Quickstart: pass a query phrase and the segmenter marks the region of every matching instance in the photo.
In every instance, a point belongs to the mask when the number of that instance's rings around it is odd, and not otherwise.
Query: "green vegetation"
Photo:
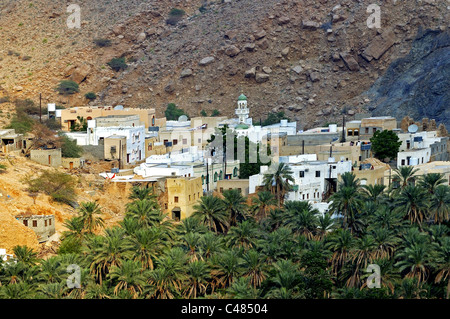
[[[212,117],[220,116],[220,111],[219,111],[216,109],[214,109],[211,114],[211,118]]]
[[[93,41],[96,46],[101,47],[107,47],[111,46],[111,40],[102,38],[97,38],[99,39],[94,39]]]
[[[173,8],[169,13],[169,17],[166,21],[166,23],[171,25],[175,25],[182,19],[185,14],[185,11],[181,9]]]
[[[85,98],[91,101],[96,99],[97,97],[97,95],[93,92],[89,92],[85,94]]]
[[[76,93],[79,92],[79,86],[75,81],[69,80],[62,80],[58,85],[55,90],[60,94],[68,96]]]
[[[286,114],[282,111],[274,113],[274,112],[269,113],[267,117],[263,122],[262,120],[262,126],[266,126],[279,123],[282,119],[290,119],[285,115]]]
[[[124,57],[120,57],[122,58],[114,58],[110,60],[107,64],[111,67],[111,69],[117,72],[123,70],[125,70],[128,66],[126,62]]]
[[[247,199],[235,190],[225,191],[221,197],[205,196],[198,201],[192,216],[178,223],[165,217],[159,206],[152,189],[133,187],[123,220],[118,225],[105,229],[100,206],[94,202],[81,203],[75,216],[65,222],[66,229],[57,255],[42,261],[30,248],[18,246],[13,249],[17,263],[7,262],[0,265],[0,298],[116,298],[127,299],[142,298],[163,299],[186,298],[265,298],[342,299],[346,298],[369,299],[418,298],[449,299],[449,254],[450,250],[449,227],[450,189],[439,175],[425,175],[419,178],[412,172],[403,176],[395,175],[400,181],[407,177],[405,186],[396,188],[379,185],[362,186],[352,173],[343,174],[338,190],[330,198],[333,202],[330,212],[322,215],[307,202],[297,201],[280,202],[282,188],[271,182],[272,191],[263,191],[247,205]],[[71,263],[81,267],[81,289],[67,288],[66,281],[69,275],[65,270]],[[370,264],[378,265],[381,272],[380,288],[368,288],[370,273],[366,270]],[[281,164],[276,173],[267,176],[267,181],[281,175],[280,184],[291,174]],[[53,183],[53,178],[46,183]]]
[[[169,103],[167,106],[165,113],[165,116],[167,120],[178,120],[178,119],[181,115],[185,115],[188,116],[185,112],[184,110],[178,108],[175,103]]]
[[[205,117],[207,117],[207,114],[205,110],[201,110],[200,115],[200,116]]]
[[[62,157],[69,158],[77,158],[82,156],[83,150],[79,145],[78,147],[76,140],[73,140],[66,136],[66,135],[62,134],[61,137],[62,142],[61,145],[61,149]]]
[[[373,136],[370,140],[372,144],[372,150],[375,157],[381,160],[385,160],[387,158],[390,160],[396,158],[397,154],[402,143],[399,139],[396,133],[390,130],[384,130],[382,131],[376,131]]]
[[[71,175],[54,170],[49,170],[42,172],[38,177],[28,176],[23,180],[28,187],[28,191],[33,193],[37,192],[41,192],[45,194],[50,196],[53,200],[71,205],[74,205],[76,196],[75,193],[75,188],[76,180]]]

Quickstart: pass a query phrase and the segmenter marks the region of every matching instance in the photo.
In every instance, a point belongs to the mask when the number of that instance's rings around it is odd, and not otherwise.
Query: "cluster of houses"
[[[227,128],[236,137],[245,136],[251,142],[260,145],[260,150],[269,145],[271,163],[286,163],[293,172],[294,184],[286,199],[309,201],[323,213],[328,207],[327,199],[337,189],[340,176],[346,172],[352,172],[360,179],[362,184],[379,184],[390,185],[392,181],[392,171],[395,166],[412,165],[419,169],[418,175],[433,172],[443,173],[450,184],[449,142],[447,136],[440,136],[438,130],[427,128],[412,130],[402,129],[394,117],[354,116],[351,121],[305,130],[297,130],[297,123],[284,120],[272,125],[264,126],[253,124],[246,96],[242,94],[238,99],[234,119],[222,116],[189,118],[182,116],[176,121],[170,121],[165,118],[156,118],[154,109],[90,106],[56,110],[55,116],[60,122],[61,128],[69,138],[75,140],[86,151],[81,159],[63,159],[59,149],[37,150],[31,153],[31,159],[47,165],[71,168],[82,166],[86,160],[97,160],[116,161],[118,166],[100,174],[104,178],[117,183],[145,183],[163,192],[162,209],[171,217],[179,220],[191,215],[199,198],[214,191],[220,193],[229,189],[237,189],[245,196],[251,196],[259,191],[263,185],[264,176],[271,169],[271,165],[260,166],[260,172],[245,179],[239,179],[240,157],[223,160],[224,153],[211,151],[210,138],[221,128]],[[370,139],[376,131],[393,130],[402,142],[397,158],[397,165],[383,163],[373,157]],[[0,135],[0,149],[4,151],[19,150],[27,145],[30,141],[10,130],[1,130]],[[84,123],[85,131],[74,131],[74,127],[81,127]]]

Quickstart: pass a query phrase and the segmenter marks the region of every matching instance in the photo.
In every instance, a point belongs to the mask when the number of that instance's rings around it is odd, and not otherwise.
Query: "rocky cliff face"
[[[233,116],[237,96],[244,92],[248,96],[251,115],[256,122],[272,111],[283,111],[302,128],[338,121],[343,111],[350,115],[360,112],[367,112],[368,107],[383,114],[382,98],[385,91],[373,89],[370,98],[367,92],[378,78],[383,76],[391,63],[408,55],[419,28],[448,32],[449,10],[445,1],[385,1],[381,3],[381,29],[369,28],[366,23],[369,16],[367,9],[373,0],[343,0],[339,1],[315,0],[241,0],[193,1],[181,0],[81,1],[81,29],[67,29],[66,22],[68,17],[66,1],[33,0],[4,1],[0,5],[0,35],[2,39],[0,50],[0,84],[3,90],[0,94],[37,100],[41,92],[45,103],[55,102],[69,106],[66,98],[57,94],[54,89],[60,80],[72,79],[80,83],[80,92],[70,99],[70,106],[93,104],[120,104],[132,107],[155,107],[158,115],[163,115],[167,103],[173,102],[195,117],[202,110],[210,112],[216,108],[224,115]],[[448,82],[438,82],[435,74],[424,74],[423,79],[436,92],[448,89]],[[107,64],[113,57],[124,57],[129,67],[116,73]],[[176,25],[166,23],[172,8],[184,9],[185,14]],[[98,47],[92,42],[100,37],[111,40],[111,47]],[[90,103],[83,95],[91,91],[97,93],[98,99]],[[406,96],[414,93],[413,88],[428,86],[416,84]],[[387,76],[392,83],[396,76]],[[437,56],[445,50],[436,50]]]
[[[377,115],[389,114],[399,118],[408,115],[414,118],[433,118],[439,123],[443,123],[450,129],[450,33],[437,30],[419,30],[418,34],[408,55],[393,62],[383,76],[379,78],[367,94],[372,101],[367,108]]]

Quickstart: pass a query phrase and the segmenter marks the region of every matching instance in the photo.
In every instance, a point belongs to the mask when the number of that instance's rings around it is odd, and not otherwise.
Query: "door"
[[[69,168],[72,169],[73,169],[73,162],[70,162],[69,164]]]
[[[48,165],[51,165],[51,155],[48,155]]]

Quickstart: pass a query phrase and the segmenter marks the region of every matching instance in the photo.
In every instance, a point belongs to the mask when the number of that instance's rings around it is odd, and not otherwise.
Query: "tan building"
[[[393,117],[386,116],[384,117],[373,117],[361,119],[361,126],[359,134],[362,140],[369,140],[373,135],[376,131],[391,130],[397,129],[397,120]]]
[[[34,215],[25,214],[21,215],[18,215],[14,217],[25,226],[31,229],[36,233],[37,237],[39,243],[47,241],[55,232],[55,219],[54,215]]]
[[[80,168],[84,166],[85,160],[82,158],[64,158],[64,156],[61,160],[61,163],[63,167],[69,169]]]
[[[111,135],[111,136],[104,138],[104,160],[119,160],[120,166],[119,168],[123,168],[123,165],[127,163],[127,137],[120,135]]]
[[[416,177],[426,174],[435,173],[443,174],[444,178],[447,182],[443,185],[450,185],[450,161],[436,161],[427,163],[415,165],[414,168],[419,170],[415,174]],[[394,175],[395,177],[395,173],[392,169],[392,171],[385,171],[384,184],[388,186],[390,180],[392,184],[392,182]]]
[[[182,220],[192,215],[194,211],[194,207],[199,199],[203,196],[202,182],[200,177],[195,178],[193,177],[176,177],[172,178],[167,178],[166,181],[165,191],[167,195],[167,202],[163,203],[162,207],[169,216],[176,220]]]
[[[78,117],[81,117],[87,120],[91,120],[99,117],[103,117],[113,115],[138,115],[140,121],[144,124],[146,128],[150,127],[157,126],[155,113],[155,109],[126,108],[119,107],[105,106],[86,106],[82,107],[75,107],[61,110],[60,114],[61,118],[61,124],[62,130],[66,131],[70,131],[71,126],[78,122],[79,122]]]
[[[146,158],[152,155],[162,155],[167,153],[167,148],[164,144],[163,142],[160,142],[158,137],[150,137],[145,139],[145,156]]]
[[[356,168],[352,171],[355,175],[361,181],[361,185],[368,185],[385,184],[386,180],[385,176],[386,172],[389,172],[390,168],[389,164],[384,163],[379,160],[375,158],[370,158],[365,160],[360,164],[358,168]]]
[[[241,195],[245,197],[249,195],[249,179],[228,179],[226,180],[219,180],[217,183],[217,191],[222,194],[226,190],[238,189],[241,194]]]
[[[0,152],[7,153],[15,151],[20,151],[27,148],[27,147],[31,146],[31,138],[27,138],[22,134],[16,133],[14,129],[2,129],[0,132]]]
[[[336,142],[329,144],[320,145],[313,147],[312,154],[317,154],[317,160],[322,161],[327,161],[330,155],[337,161],[343,160],[347,161],[351,161],[354,165],[359,166],[361,162],[368,158],[372,157],[371,143],[367,141],[347,141],[343,143]]]
[[[62,161],[61,150],[60,148],[58,149],[45,149],[31,150],[30,153],[30,158],[33,162],[34,161],[43,165],[47,165],[53,167],[58,167],[62,165]]]

